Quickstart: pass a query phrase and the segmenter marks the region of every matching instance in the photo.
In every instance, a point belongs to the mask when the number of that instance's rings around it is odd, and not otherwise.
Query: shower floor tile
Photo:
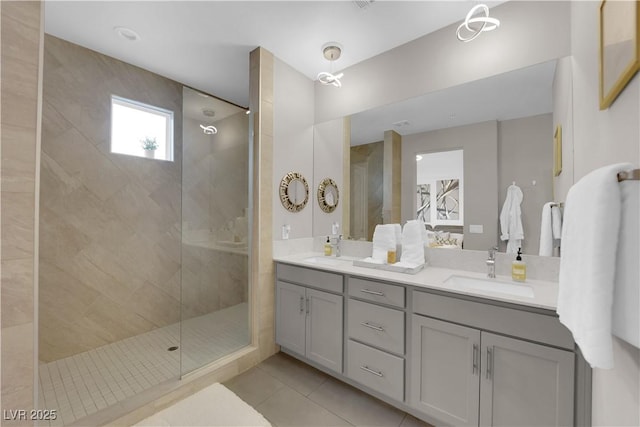
[[[179,378],[181,371],[187,373],[247,345],[249,341],[247,303],[243,303],[208,314],[193,318],[157,329],[82,353],[48,363],[39,365],[39,408],[57,410],[57,419],[49,422],[39,422],[40,426],[57,426],[66,425],[166,381]],[[167,351],[171,346],[182,346],[178,351]]]

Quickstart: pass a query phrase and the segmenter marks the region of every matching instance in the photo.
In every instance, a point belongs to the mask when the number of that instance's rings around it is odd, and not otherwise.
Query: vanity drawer
[[[378,392],[388,396],[398,401],[403,401],[404,397],[404,359],[388,354],[384,352],[353,341],[349,340],[348,345],[348,362],[347,366],[348,377]]]
[[[343,293],[343,275],[333,273],[278,263],[276,268],[277,278],[279,280],[285,281],[325,290],[336,293]]]
[[[570,331],[560,323],[557,316],[493,305],[481,302],[477,302],[418,291],[413,292],[413,309],[414,313],[470,326],[477,329],[485,330],[564,348],[570,350],[574,350],[574,342]]]
[[[349,277],[348,282],[348,295],[354,297],[403,308],[405,307],[405,288],[402,286],[397,286],[384,283],[371,281],[357,278]]]
[[[404,345],[405,329],[404,312],[360,301],[349,299],[348,304],[348,336],[357,340],[397,354],[404,354]]]

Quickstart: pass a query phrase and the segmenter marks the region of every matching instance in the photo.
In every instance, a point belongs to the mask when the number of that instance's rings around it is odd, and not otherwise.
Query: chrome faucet
[[[495,259],[498,248],[496,245],[488,250],[488,259],[486,260],[486,264],[488,268],[488,270],[487,277],[491,278],[495,278],[496,277],[495,270]]]
[[[332,237],[330,243],[333,249],[333,253],[334,253],[336,257],[340,257],[341,255],[340,243],[342,239],[342,235],[337,235],[336,237]]]

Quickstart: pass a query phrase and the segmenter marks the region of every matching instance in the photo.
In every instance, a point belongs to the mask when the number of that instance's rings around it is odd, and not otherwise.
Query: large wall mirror
[[[500,240],[499,217],[509,186],[515,183],[523,191],[522,220],[525,237],[522,243],[524,253],[537,255],[539,250],[540,225],[543,204],[553,201],[553,89],[557,61],[554,60],[391,104],[355,114],[350,117],[350,200],[345,201],[344,208],[349,211],[349,237],[358,240],[371,240],[375,225],[387,222],[383,209],[385,167],[394,161],[385,157],[384,143],[389,131],[400,136],[401,142],[400,166],[401,188],[400,218],[403,223],[409,219],[420,218],[425,222],[427,230],[436,234],[439,242],[436,246],[481,250],[497,245],[504,251],[507,243]]]

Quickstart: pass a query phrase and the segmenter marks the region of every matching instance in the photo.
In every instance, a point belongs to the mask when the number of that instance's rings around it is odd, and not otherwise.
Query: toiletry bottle
[[[515,281],[524,282],[526,279],[526,262],[522,261],[521,254],[521,248],[519,248],[516,259],[512,264],[512,279]]]
[[[397,260],[397,254],[395,244],[394,246],[389,248],[387,252],[387,264],[395,264]]]
[[[327,256],[331,256],[332,252],[332,247],[331,245],[329,236],[327,236],[327,238],[326,242],[324,246],[324,255]]]

